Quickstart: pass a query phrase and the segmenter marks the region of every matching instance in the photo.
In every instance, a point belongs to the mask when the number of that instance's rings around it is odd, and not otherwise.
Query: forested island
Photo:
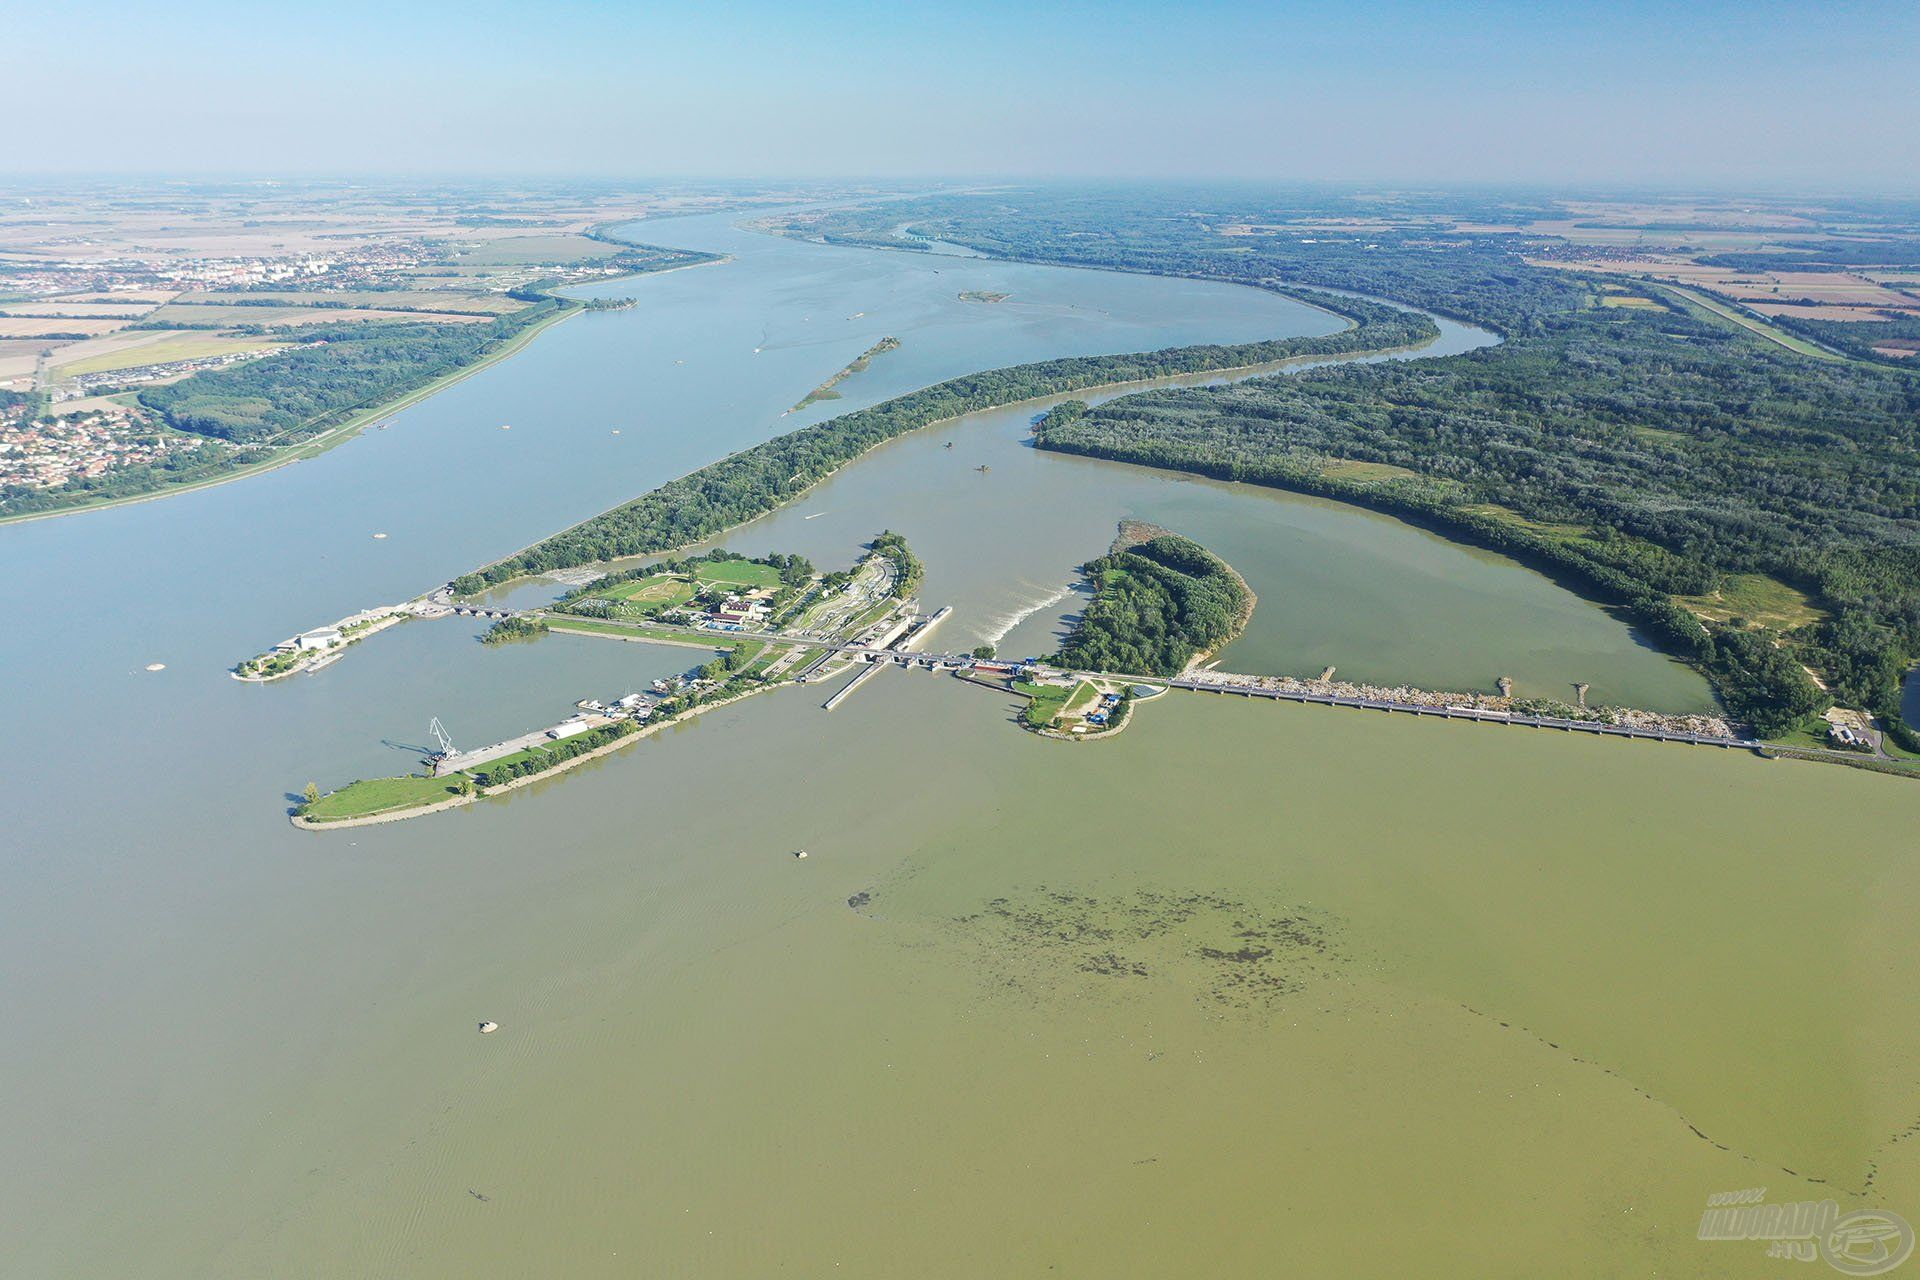
[[[1199,211],[1193,191],[1155,202],[1084,194],[1020,204],[943,197],[889,206],[884,218],[846,210],[828,229],[877,236],[905,215],[932,235],[1004,257],[1270,284],[1279,281],[1346,288],[1400,299],[1500,330],[1507,342],[1467,354],[1414,362],[1347,365],[1225,387],[1150,391],[1085,412],[1055,411],[1038,430],[1039,447],[1323,494],[1394,513],[1542,567],[1595,599],[1621,607],[1656,640],[1706,671],[1730,711],[1764,735],[1786,734],[1835,701],[1872,710],[1902,747],[1920,746],[1899,715],[1900,680],[1920,649],[1920,383],[1905,371],[1802,356],[1704,313],[1650,296],[1639,306],[1602,305],[1603,285],[1591,276],[1528,265],[1540,241],[1512,234],[1443,234],[1446,222],[1418,206],[1402,226],[1342,235],[1285,234],[1304,214],[1352,216],[1335,198],[1288,207]],[[1456,217],[1515,220],[1513,206],[1453,212]]]
[[[1158,527],[1129,522],[1107,554],[1081,566],[1095,593],[1052,662],[1068,669],[1173,676],[1219,648],[1245,628],[1256,598],[1236,570],[1198,543]]]
[[[455,593],[465,595],[523,576],[665,551],[696,542],[779,507],[878,444],[923,427],[982,409],[1114,383],[1306,358],[1408,347],[1433,340],[1439,331],[1428,316],[1389,305],[1309,291],[1289,290],[1289,295],[1348,318],[1350,326],[1333,334],[1232,345],[1203,345],[1110,356],[1069,357],[962,376],[783,435],[725,458],[450,583]]]

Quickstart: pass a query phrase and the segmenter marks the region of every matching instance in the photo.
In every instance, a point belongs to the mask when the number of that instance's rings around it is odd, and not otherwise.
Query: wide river
[[[370,640],[326,672],[256,688],[226,678],[231,662],[294,630],[422,589],[775,432],[958,373],[1052,356],[1325,332],[1332,318],[1273,295],[1225,285],[821,246],[754,235],[719,215],[651,223],[633,235],[733,255],[727,263],[606,286],[639,306],[569,319],[521,352],[314,461],[190,495],[0,531],[0,1136],[0,1276],[561,1276],[1763,1273],[1761,1247],[1693,1240],[1706,1195],[1754,1185],[1920,1214],[1920,1017],[1910,783],[1722,752],[1176,694],[1145,704],[1126,735],[1076,748],[1021,734],[996,696],[949,680],[889,671],[830,715],[800,689],[743,702],[510,797],[399,825],[307,836],[285,822],[290,792],[408,768],[436,714],[465,746],[553,720],[577,697],[624,692],[699,655],[567,636],[484,649],[465,623],[414,623]],[[725,543],[845,564],[883,526],[903,531],[927,565],[926,601],[956,606],[942,641],[1042,653],[1074,606],[1072,571],[1132,515],[1193,535],[1235,563],[1261,597],[1253,627],[1221,656],[1226,668],[1488,689],[1504,673],[1525,691],[1687,710],[1712,704],[1703,684],[1610,617],[1524,569],[1343,506],[1030,450],[1025,406],[900,439]],[[885,334],[903,341],[824,405],[782,416],[808,390]],[[1430,356],[1490,340],[1451,323]]]

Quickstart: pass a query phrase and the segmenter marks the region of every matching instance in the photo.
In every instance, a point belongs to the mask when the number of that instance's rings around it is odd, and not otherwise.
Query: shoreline
[[[306,440],[284,446],[285,452],[222,474],[166,486],[142,493],[79,503],[55,509],[0,516],[0,526],[85,514],[178,496],[261,475],[281,467],[316,458],[356,437],[375,421],[401,411],[523,350],[533,339],[559,323],[586,310],[585,306],[572,306],[534,324],[508,341],[500,350],[380,404],[357,412],[353,417]]]
[[[590,310],[581,299],[554,294],[570,305],[513,336],[500,350],[377,405],[357,412],[353,417],[306,440],[285,446],[282,454],[214,476],[162,486],[146,492],[77,503],[53,509],[0,516],[0,527],[33,521],[85,514],[178,496],[261,475],[287,465],[316,458],[350,440],[378,420],[403,411],[473,375],[524,350],[535,338],[567,319]],[[719,255],[706,260],[612,277],[592,283],[609,283],[643,278],[731,262],[733,255]]]

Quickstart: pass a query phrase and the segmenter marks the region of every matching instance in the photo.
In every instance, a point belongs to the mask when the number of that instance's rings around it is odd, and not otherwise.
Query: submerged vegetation
[[[1226,563],[1194,541],[1163,530],[1145,529],[1124,535],[1109,554],[1086,563],[1082,570],[1095,585],[1095,595],[1054,659],[1059,665],[1081,670],[1177,675],[1199,656],[1216,650],[1245,627],[1255,600],[1243,579]]]
[[[838,385],[849,377],[865,371],[875,357],[898,348],[901,344],[898,338],[888,335],[876,343],[827,380],[816,387],[794,406],[792,412],[802,410],[819,401],[839,398]]]
[[[452,588],[463,596],[522,576],[660,552],[699,541],[784,504],[874,446],[908,432],[970,412],[1110,383],[1259,364],[1300,357],[1333,355],[1413,345],[1438,336],[1430,318],[1391,306],[1321,294],[1299,293],[1305,301],[1348,317],[1353,325],[1330,335],[1231,345],[1203,345],[1113,356],[1069,357],[963,376],[783,435],[702,468],[484,568],[453,580]]]

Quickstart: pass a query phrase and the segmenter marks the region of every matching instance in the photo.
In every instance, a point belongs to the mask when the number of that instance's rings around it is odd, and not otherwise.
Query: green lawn
[[[1089,682],[1082,681],[1074,689],[1059,713],[1063,716],[1083,716],[1094,709],[1100,696],[1100,690]]]
[[[571,632],[614,636],[644,641],[680,641],[718,650],[729,647],[725,636],[719,633],[669,627],[645,627],[560,614],[545,615],[552,631]]]
[[[1024,681],[1014,681],[1012,687],[1016,692],[1027,694],[1030,698],[1023,712],[1023,718],[1028,725],[1035,728],[1048,728],[1054,724],[1070,696],[1075,691],[1061,686],[1036,684]]]
[[[723,583],[744,588],[774,587],[780,584],[782,571],[772,566],[746,561],[705,561],[696,566],[696,576],[701,582]]]
[[[475,767],[471,772],[476,773],[484,773],[503,766],[546,757],[549,753],[545,746],[537,744],[533,746]]]
[[[636,617],[652,617],[665,610],[687,604],[697,592],[694,584],[681,577],[669,574],[661,574],[620,584],[602,593],[607,598],[621,602],[623,613]]]
[[[405,776],[355,781],[321,798],[306,809],[305,816],[313,821],[322,822],[367,816],[434,803],[456,795],[454,779]]]
[[[1671,285],[1655,284],[1659,288],[1748,331],[1802,355],[1829,361],[1845,358],[1768,323],[1756,314],[1737,309],[1693,290]]]

